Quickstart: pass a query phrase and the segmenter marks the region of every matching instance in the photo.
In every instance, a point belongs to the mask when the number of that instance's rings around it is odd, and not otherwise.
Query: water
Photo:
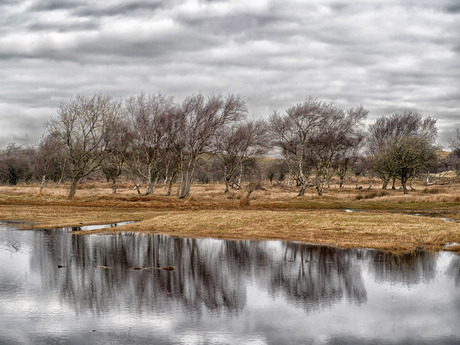
[[[112,228],[120,226],[134,223],[134,221],[125,221],[127,222],[122,222],[109,224],[99,225],[90,225],[75,227],[71,227],[63,228],[63,230],[80,231],[89,231],[105,229]]]
[[[205,239],[173,238],[165,236],[125,233],[110,235],[74,235],[68,230],[22,231],[0,226],[0,344],[404,344],[460,344],[460,256],[446,252],[435,253],[419,252],[413,255],[395,256],[372,250],[346,250],[281,241],[229,241]],[[174,270],[159,269],[174,265]]]

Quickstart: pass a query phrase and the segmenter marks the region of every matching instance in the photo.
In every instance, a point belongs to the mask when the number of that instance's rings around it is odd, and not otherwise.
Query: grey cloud
[[[40,22],[31,23],[27,25],[27,30],[36,32],[39,31],[69,32],[82,31],[93,30],[97,30],[101,25],[97,22],[93,22],[88,21],[88,22],[71,23],[57,24],[52,24],[48,23]]]
[[[150,14],[155,11],[159,9],[164,7],[163,2],[159,1],[152,1],[148,2],[142,1],[123,1],[118,4],[112,6],[104,5],[102,6],[98,5],[94,6],[92,3],[88,3],[85,7],[82,6],[77,8],[72,13],[78,16],[91,17],[96,17],[125,15],[131,12],[139,12],[143,15],[145,11]]]
[[[26,114],[16,115],[13,113],[4,114],[0,111],[0,148],[11,142],[14,142],[20,145],[24,145],[25,146],[35,144],[43,132],[43,119]]]
[[[456,0],[451,0],[445,5],[444,10],[450,13],[456,14],[460,13],[460,3]]]
[[[182,55],[187,52],[196,51],[201,51],[206,48],[220,43],[215,39],[211,37],[193,35],[192,33],[181,32],[179,35],[168,36],[152,38],[148,37],[140,38],[134,36],[131,40],[123,39],[108,35],[97,35],[96,37],[81,41],[72,48],[64,49],[55,48],[53,45],[44,45],[32,51],[8,51],[0,52],[0,60],[15,59],[37,59],[53,61],[73,61],[85,64],[104,63],[109,59],[111,64],[116,63],[124,64],[127,58],[133,58],[137,62],[144,59],[149,59],[152,63],[156,58],[163,57],[168,61],[174,58],[175,54]]]
[[[238,33],[242,33],[245,35],[251,35],[251,30],[255,30],[258,32],[262,31],[264,27],[278,23],[288,19],[270,13],[265,15],[246,13],[236,13],[223,16],[209,16],[203,15],[191,17],[180,15],[176,17],[177,20],[187,26],[199,30],[202,34],[207,33],[211,35],[222,34],[226,36]]]
[[[60,0],[39,0],[41,1],[36,1],[32,3],[28,10],[34,12],[45,12],[59,10],[68,10],[77,8],[86,4],[82,1],[76,1],[68,0],[64,1]]]
[[[438,3],[423,1],[356,2],[315,0],[308,3],[271,1],[243,6],[231,1],[201,1],[198,8],[191,1],[186,9],[177,7],[186,0],[162,2],[120,1],[94,3],[86,1],[41,1],[22,12],[12,10],[14,6],[0,8],[0,39],[16,32],[32,43],[39,39],[40,44],[18,45],[10,40],[0,47],[0,76],[4,86],[0,91],[0,100],[17,106],[19,118],[21,108],[48,107],[52,116],[59,103],[77,93],[108,92],[117,97],[123,97],[143,91],[155,93],[161,91],[179,98],[198,90],[205,92],[239,92],[251,100],[249,106],[254,117],[266,116],[276,109],[281,111],[291,104],[300,101],[309,95],[333,101],[345,108],[361,104],[371,110],[371,118],[411,107],[427,115],[440,116],[444,133],[448,128],[444,123],[458,126],[460,90],[457,85],[460,77],[460,47],[456,33],[459,25],[454,22],[455,11],[446,11],[456,2],[442,0]],[[126,22],[131,31],[112,32],[109,28]],[[152,23],[157,20],[172,23],[170,29],[156,28]],[[146,30],[141,24],[137,33],[133,23],[145,23]]]

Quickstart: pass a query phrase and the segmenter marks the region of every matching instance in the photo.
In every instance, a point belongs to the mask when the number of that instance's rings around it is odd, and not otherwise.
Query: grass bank
[[[0,220],[18,220],[32,223],[23,226],[30,228],[49,228],[109,223],[134,220],[139,222],[121,227],[96,232],[131,231],[166,234],[175,236],[208,237],[231,239],[273,239],[290,240],[332,245],[344,248],[357,247],[366,247],[392,251],[411,251],[417,248],[440,251],[446,243],[460,243],[460,223],[441,219],[445,217],[460,221],[460,184],[445,187],[421,188],[405,196],[400,191],[360,190],[350,186],[343,188],[330,188],[323,197],[318,197],[312,189],[302,198],[297,197],[295,189],[273,187],[254,192],[248,201],[243,190],[223,193],[223,185],[200,185],[193,188],[191,197],[185,200],[160,195],[141,197],[128,188],[123,188],[115,195],[110,194],[110,187],[102,184],[79,190],[76,198],[68,199],[66,189],[44,189],[41,194],[36,186],[0,187]],[[448,248],[460,253],[460,245]]]

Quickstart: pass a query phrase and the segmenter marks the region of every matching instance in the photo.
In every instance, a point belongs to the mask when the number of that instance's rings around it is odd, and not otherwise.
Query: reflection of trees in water
[[[160,312],[169,309],[171,303],[177,303],[194,313],[202,314],[203,308],[212,311],[222,310],[236,312],[244,306],[246,297],[244,289],[240,290],[244,283],[238,280],[239,268],[235,262],[222,260],[225,249],[225,242],[216,242],[217,246],[199,246],[196,239],[184,239],[132,234],[119,234],[111,236],[73,236],[64,233],[51,232],[42,234],[43,242],[39,240],[34,248],[33,265],[38,265],[42,273],[44,283],[57,287],[61,294],[74,303],[76,308],[93,310],[99,312],[109,310],[115,306],[124,307],[136,307],[138,311],[153,310]],[[156,269],[170,265],[176,266],[173,271],[168,271]],[[67,266],[57,270],[58,264]]]
[[[254,281],[258,286],[274,295],[280,293],[296,305],[308,310],[314,310],[345,300],[359,304],[367,302],[367,295],[360,269],[367,263],[377,279],[395,282],[414,283],[434,277],[436,265],[436,254],[421,252],[416,255],[395,255],[369,250],[342,250],[331,247],[309,245],[289,242],[227,241],[180,238],[172,238],[167,236],[123,233],[112,235],[71,235],[63,230],[38,232],[32,252],[32,266],[41,272],[43,285],[57,289],[66,301],[70,301],[80,313],[89,310],[100,314],[114,308],[128,308],[143,312],[161,312],[179,308],[198,315],[208,311],[238,313],[246,304],[246,287]],[[155,269],[169,265],[176,267],[173,271]],[[58,264],[67,266],[58,269]],[[459,266],[452,266],[453,272]]]
[[[407,285],[416,284],[422,281],[427,282],[435,277],[436,271],[437,254],[435,253],[418,250],[413,253],[399,254],[394,254],[377,251],[368,251],[367,255],[370,265],[370,270],[378,281],[402,283]]]
[[[447,274],[453,278],[455,282],[455,287],[460,287],[460,257],[457,256],[453,258],[450,263],[447,270]]]
[[[309,310],[321,308],[331,305],[345,298],[351,302],[359,304],[367,302],[367,294],[357,261],[358,251],[348,251],[325,246],[316,246],[294,243],[285,243],[282,259],[274,267],[274,272],[271,276],[271,288],[273,292],[282,291],[295,303],[302,302],[305,309]]]

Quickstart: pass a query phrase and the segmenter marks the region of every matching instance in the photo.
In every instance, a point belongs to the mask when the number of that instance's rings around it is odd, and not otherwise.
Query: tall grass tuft
[[[355,197],[356,200],[368,199],[372,199],[377,197],[381,197],[390,195],[391,194],[387,191],[385,190],[381,190],[379,191],[375,191],[367,192],[364,195],[360,194]]]
[[[242,207],[249,206],[250,204],[250,199],[245,197],[244,197],[240,199],[239,202],[239,206]]]
[[[442,193],[447,191],[444,189],[439,188],[435,187],[433,188],[427,187],[422,190],[422,193],[427,194],[437,194]]]

